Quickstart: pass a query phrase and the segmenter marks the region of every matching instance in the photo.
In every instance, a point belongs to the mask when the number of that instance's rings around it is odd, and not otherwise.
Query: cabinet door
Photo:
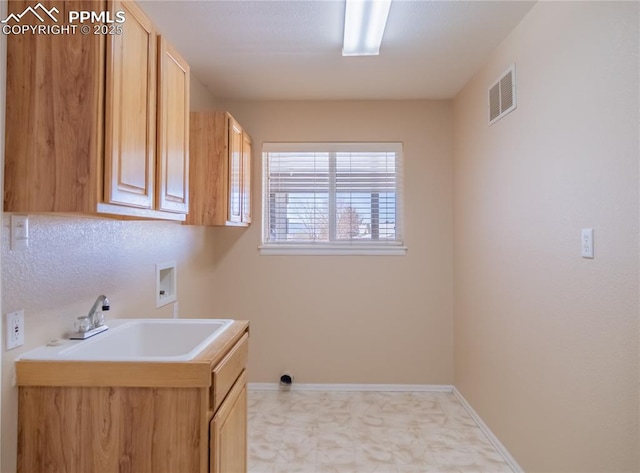
[[[242,194],[241,207],[242,211],[241,220],[245,223],[251,223],[251,153],[252,155],[251,141],[250,137],[245,133],[243,133],[242,158]]]
[[[247,469],[247,408],[246,375],[243,370],[231,391],[214,416],[210,424],[210,473],[246,473]]]
[[[26,33],[2,35],[7,42],[7,60],[0,70],[6,73],[6,117],[4,130],[6,139],[4,149],[0,145],[0,154],[4,156],[4,211],[9,212],[34,213],[49,212],[93,212],[97,202],[102,201],[103,119],[104,115],[104,61],[105,35],[54,35]],[[42,1],[46,10],[57,12],[57,20],[62,22],[68,10],[100,11],[106,8],[106,3],[91,0],[67,1]],[[37,2],[13,0],[2,4],[7,6],[7,14],[19,15],[35,6]],[[44,25],[37,15],[29,13],[19,19],[20,26],[37,28]],[[55,25],[53,19],[43,14],[45,25]],[[17,26],[13,19],[2,27]]]
[[[173,212],[188,213],[189,157],[189,66],[176,50],[161,36],[158,39],[158,109],[157,140],[158,172],[157,209]]]
[[[235,223],[240,223],[242,219],[241,210],[242,186],[241,172],[242,160],[242,129],[234,119],[229,116],[229,187],[228,220]]]
[[[105,147],[105,202],[113,203],[144,208],[152,208],[154,204],[155,157],[156,91],[156,33],[152,23],[135,3],[126,1],[114,1],[109,3],[111,11],[124,11],[126,20],[122,25],[123,33],[119,35],[111,35],[107,42],[106,86]]]

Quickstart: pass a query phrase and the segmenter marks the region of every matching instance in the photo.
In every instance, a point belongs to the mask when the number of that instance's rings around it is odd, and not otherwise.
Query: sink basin
[[[193,359],[210,343],[226,330],[233,323],[232,319],[118,319],[108,321],[109,330],[82,341],[66,341],[58,346],[46,346],[24,354],[20,358],[21,360],[94,361],[185,361]]]

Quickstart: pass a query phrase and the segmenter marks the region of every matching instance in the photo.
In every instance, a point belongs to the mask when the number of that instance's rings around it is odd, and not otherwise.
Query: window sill
[[[299,255],[316,256],[335,256],[339,255],[352,256],[402,256],[407,253],[408,248],[404,246],[397,246],[347,245],[342,246],[336,245],[333,246],[329,245],[324,246],[316,245],[263,245],[259,247],[260,255],[282,255],[295,256]]]

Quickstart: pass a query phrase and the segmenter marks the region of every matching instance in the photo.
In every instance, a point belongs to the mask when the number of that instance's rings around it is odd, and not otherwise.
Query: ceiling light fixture
[[[391,3],[391,0],[346,0],[345,16],[344,39],[342,53],[343,56],[357,56],[378,55],[386,24]]]

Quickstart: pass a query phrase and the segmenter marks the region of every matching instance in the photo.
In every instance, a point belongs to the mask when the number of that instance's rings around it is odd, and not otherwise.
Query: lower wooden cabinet
[[[248,322],[236,321],[193,360],[182,362],[67,362],[21,360],[16,363],[16,373],[19,390],[17,473],[247,473],[247,412],[246,367],[248,348]]]
[[[210,425],[210,473],[243,473],[247,471],[247,402],[246,375],[244,370],[213,418]]]

